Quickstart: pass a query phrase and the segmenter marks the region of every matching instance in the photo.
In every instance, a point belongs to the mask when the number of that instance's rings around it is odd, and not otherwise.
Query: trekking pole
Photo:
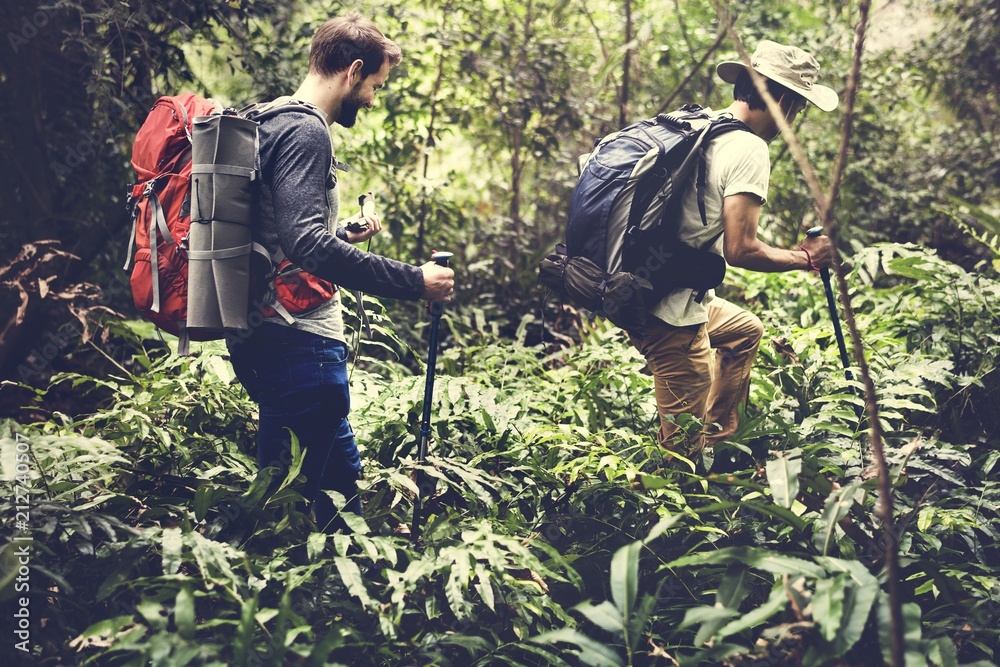
[[[430,419],[438,344],[439,327],[440,319],[444,310],[444,301],[431,301],[428,305],[431,316],[430,346],[428,357],[418,451],[418,465],[424,465],[431,430]],[[424,492],[424,475],[418,467],[416,478],[417,493],[414,499],[413,515],[411,529],[411,540],[416,543],[420,537],[422,517],[422,496]],[[447,267],[453,252],[434,252],[431,259],[440,266]]]
[[[824,267],[820,269],[820,274],[824,284],[827,302],[837,341],[842,364],[845,370],[845,376],[848,381],[853,381],[853,375],[849,369],[850,364],[847,350],[837,309],[836,301],[831,282],[831,277],[829,267]],[[807,231],[807,237],[816,237],[822,234],[824,228],[820,227],[813,227]]]

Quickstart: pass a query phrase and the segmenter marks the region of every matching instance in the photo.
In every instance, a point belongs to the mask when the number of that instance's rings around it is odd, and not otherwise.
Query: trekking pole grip
[[[831,319],[833,324],[841,361],[845,371],[845,375],[848,381],[853,381],[853,375],[849,369],[850,363],[845,341],[837,309],[835,296],[833,291],[829,267],[825,266],[820,269],[820,274],[823,281]],[[806,232],[807,237],[818,237],[824,232],[822,227],[818,226],[810,229]]]
[[[820,236],[824,231],[822,226],[811,227],[806,233],[806,236],[812,238]],[[820,269],[820,274],[824,281],[828,281],[830,277],[829,268],[825,266]]]
[[[439,266],[448,268],[450,259],[453,257],[453,253],[445,251],[436,251],[432,253],[432,260]],[[444,309],[444,301],[434,301],[429,303],[430,312],[435,318],[440,317]]]

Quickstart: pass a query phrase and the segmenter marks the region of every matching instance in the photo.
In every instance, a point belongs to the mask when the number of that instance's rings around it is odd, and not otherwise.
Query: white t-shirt
[[[678,233],[681,241],[693,247],[701,247],[723,229],[722,211],[724,197],[744,193],[753,194],[761,200],[762,205],[766,202],[770,170],[768,146],[758,135],[742,130],[733,130],[713,139],[706,151],[707,164],[705,202],[707,226],[702,223],[694,180],[682,198],[683,213]],[[696,293],[693,289],[682,288],[673,291],[648,310],[650,314],[674,326],[686,326],[708,322],[706,305],[714,297],[714,291],[709,290],[701,303],[695,302]],[[711,247],[711,252],[723,255],[723,239],[721,235]],[[710,111],[711,115],[720,115]]]

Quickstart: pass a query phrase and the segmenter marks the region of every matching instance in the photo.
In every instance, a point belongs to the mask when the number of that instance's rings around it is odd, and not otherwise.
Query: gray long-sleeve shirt
[[[279,247],[289,260],[309,273],[344,287],[384,297],[416,300],[423,291],[423,275],[420,268],[360,250],[336,235],[339,201],[329,129],[316,115],[305,111],[289,110],[267,118],[259,125],[259,147],[261,175],[254,190],[256,212],[255,237],[272,255]],[[339,297],[308,313],[295,316],[297,327],[317,334],[344,340]],[[279,317],[267,320],[284,323]]]

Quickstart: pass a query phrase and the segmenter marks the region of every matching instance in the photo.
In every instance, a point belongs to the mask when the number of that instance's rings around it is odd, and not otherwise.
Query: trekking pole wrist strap
[[[808,270],[817,272],[821,271],[819,267],[813,263],[811,256],[809,252],[805,247],[800,245],[799,248],[806,254],[808,266]]]

